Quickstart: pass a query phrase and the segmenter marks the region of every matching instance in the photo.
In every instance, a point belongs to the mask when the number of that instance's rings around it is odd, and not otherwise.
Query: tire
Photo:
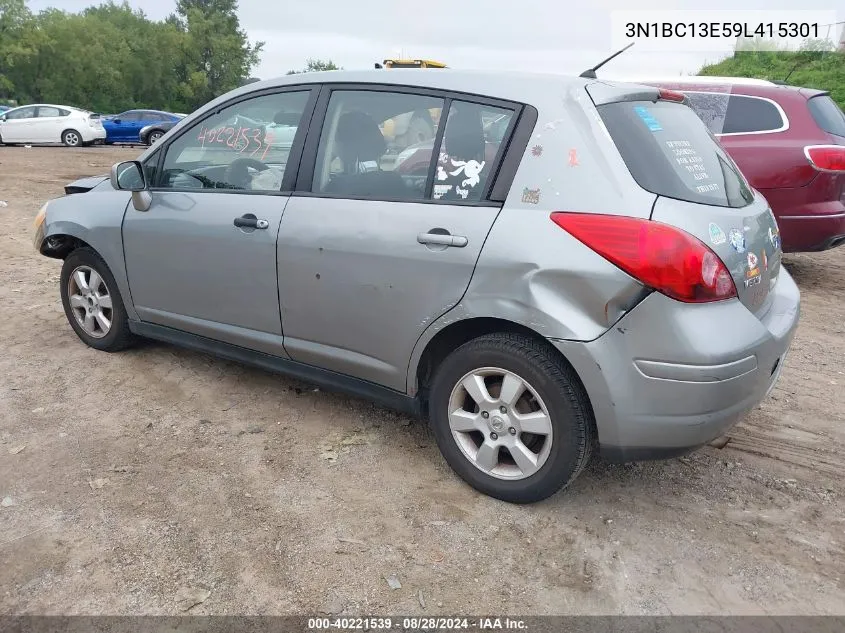
[[[153,130],[147,137],[147,145],[152,145],[156,143],[165,134],[159,130]]]
[[[83,144],[83,140],[81,134],[77,130],[73,129],[69,129],[62,132],[61,139],[64,145],[70,147],[78,147]]]
[[[65,259],[60,276],[60,290],[62,302],[67,319],[79,338],[87,345],[100,351],[117,352],[130,346],[135,340],[129,329],[128,319],[122,298],[114,277],[103,259],[92,248],[84,247],[75,250]],[[102,283],[95,282],[97,292],[93,296],[86,291],[86,286],[90,287],[92,279],[91,270],[98,275]],[[109,322],[109,327],[104,330],[103,323],[96,315],[99,307],[101,316]],[[81,284],[77,275],[82,274],[85,284]],[[106,308],[106,298],[110,299],[110,308]],[[91,318],[86,318],[90,312]]]
[[[547,344],[519,334],[499,333],[483,336],[468,342],[451,353],[437,369],[432,384],[429,405],[429,417],[437,443],[446,461],[459,476],[475,489],[494,498],[513,503],[530,503],[542,500],[567,487],[581,472],[589,461],[594,445],[594,420],[589,400],[574,370]],[[485,407],[478,407],[475,399],[465,399],[469,393],[462,385],[468,377],[476,385],[475,377],[486,372],[490,374],[482,379],[486,395],[493,398]],[[491,452],[489,445],[505,446],[505,450],[492,448],[493,460],[480,459],[482,442],[489,456]],[[524,384],[522,395],[515,399],[507,397],[509,393],[520,393],[514,386],[518,379]],[[547,415],[529,420],[523,416],[535,409]],[[499,463],[494,469],[483,470],[477,463]],[[455,418],[457,427],[470,428],[468,432],[453,430],[450,418]],[[538,429],[546,427],[548,434],[526,432],[525,428]],[[536,459],[532,462],[526,458],[526,447]],[[505,394],[500,392],[505,380],[510,380]],[[505,406],[507,413],[501,413],[498,406]],[[470,454],[476,449],[477,462]],[[520,461],[511,457],[515,453],[520,455]],[[505,396],[506,406],[498,397]]]

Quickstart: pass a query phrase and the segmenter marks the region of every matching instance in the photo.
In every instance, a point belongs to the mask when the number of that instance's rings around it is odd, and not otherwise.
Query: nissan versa
[[[748,183],[680,94],[653,87],[555,76],[397,70],[314,73],[249,84],[217,99],[182,121],[137,160],[115,164],[110,175],[73,182],[37,215],[35,245],[41,254],[64,260],[59,288],[69,323],[85,344],[103,351],[121,351],[137,337],[157,339],[281,372],[429,417],[444,458],[465,481],[487,495],[513,502],[537,502],[571,483],[597,448],[611,460],[637,460],[681,455],[722,434],[769,393],[779,376],[799,319],[799,290],[781,263],[779,229],[767,202]],[[428,168],[403,170],[401,162],[428,146]],[[296,131],[278,134],[278,120]]]

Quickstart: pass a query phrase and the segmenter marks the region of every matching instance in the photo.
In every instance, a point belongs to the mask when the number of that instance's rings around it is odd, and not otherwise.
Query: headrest
[[[452,108],[447,120],[447,127],[445,133],[445,149],[447,154],[454,159],[467,161],[472,160],[483,161],[485,157],[485,142],[479,107],[474,105],[455,104]]]
[[[342,144],[342,155],[352,160],[363,161],[377,160],[385,153],[387,146],[384,138],[377,124],[369,115],[356,111],[343,114],[339,121],[335,140]]]

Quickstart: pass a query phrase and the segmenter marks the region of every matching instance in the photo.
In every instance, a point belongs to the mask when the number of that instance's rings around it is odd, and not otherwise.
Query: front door
[[[34,106],[28,106],[8,111],[5,115],[5,119],[0,130],[4,142],[34,142],[33,135],[33,125],[36,120],[35,118],[36,110]]]
[[[469,283],[483,244],[500,208],[482,199],[490,172],[494,173],[498,151],[484,129],[498,115],[513,116],[515,111],[453,100],[450,107],[442,97],[386,91],[333,90],[329,99],[309,193],[291,197],[281,224],[279,243],[279,290],[285,333],[284,345],[292,359],[365,379],[404,392],[409,361],[415,342],[429,325],[459,302]],[[442,145],[438,128],[447,125]],[[445,106],[450,117],[439,115]]]
[[[303,115],[309,104],[309,89],[270,94],[242,100],[191,126],[161,150],[165,155],[159,171],[153,175],[152,208],[142,212],[128,205],[123,226],[124,249],[131,298],[141,320],[284,357],[276,268],[276,243],[279,226],[288,198],[284,185],[291,145],[274,145],[261,128],[282,113]],[[258,127],[236,129],[232,123],[238,115],[250,117]]]

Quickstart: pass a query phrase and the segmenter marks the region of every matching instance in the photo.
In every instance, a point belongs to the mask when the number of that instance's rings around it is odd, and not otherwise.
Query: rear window
[[[697,203],[727,207],[744,207],[753,201],[753,194],[737,167],[724,151],[700,118],[687,106],[675,103],[659,102],[621,102],[598,106],[600,115],[633,177],[643,189],[662,196]]]
[[[829,95],[819,95],[808,100],[808,107],[815,121],[820,128],[828,133],[843,137],[845,137],[845,115]]]

